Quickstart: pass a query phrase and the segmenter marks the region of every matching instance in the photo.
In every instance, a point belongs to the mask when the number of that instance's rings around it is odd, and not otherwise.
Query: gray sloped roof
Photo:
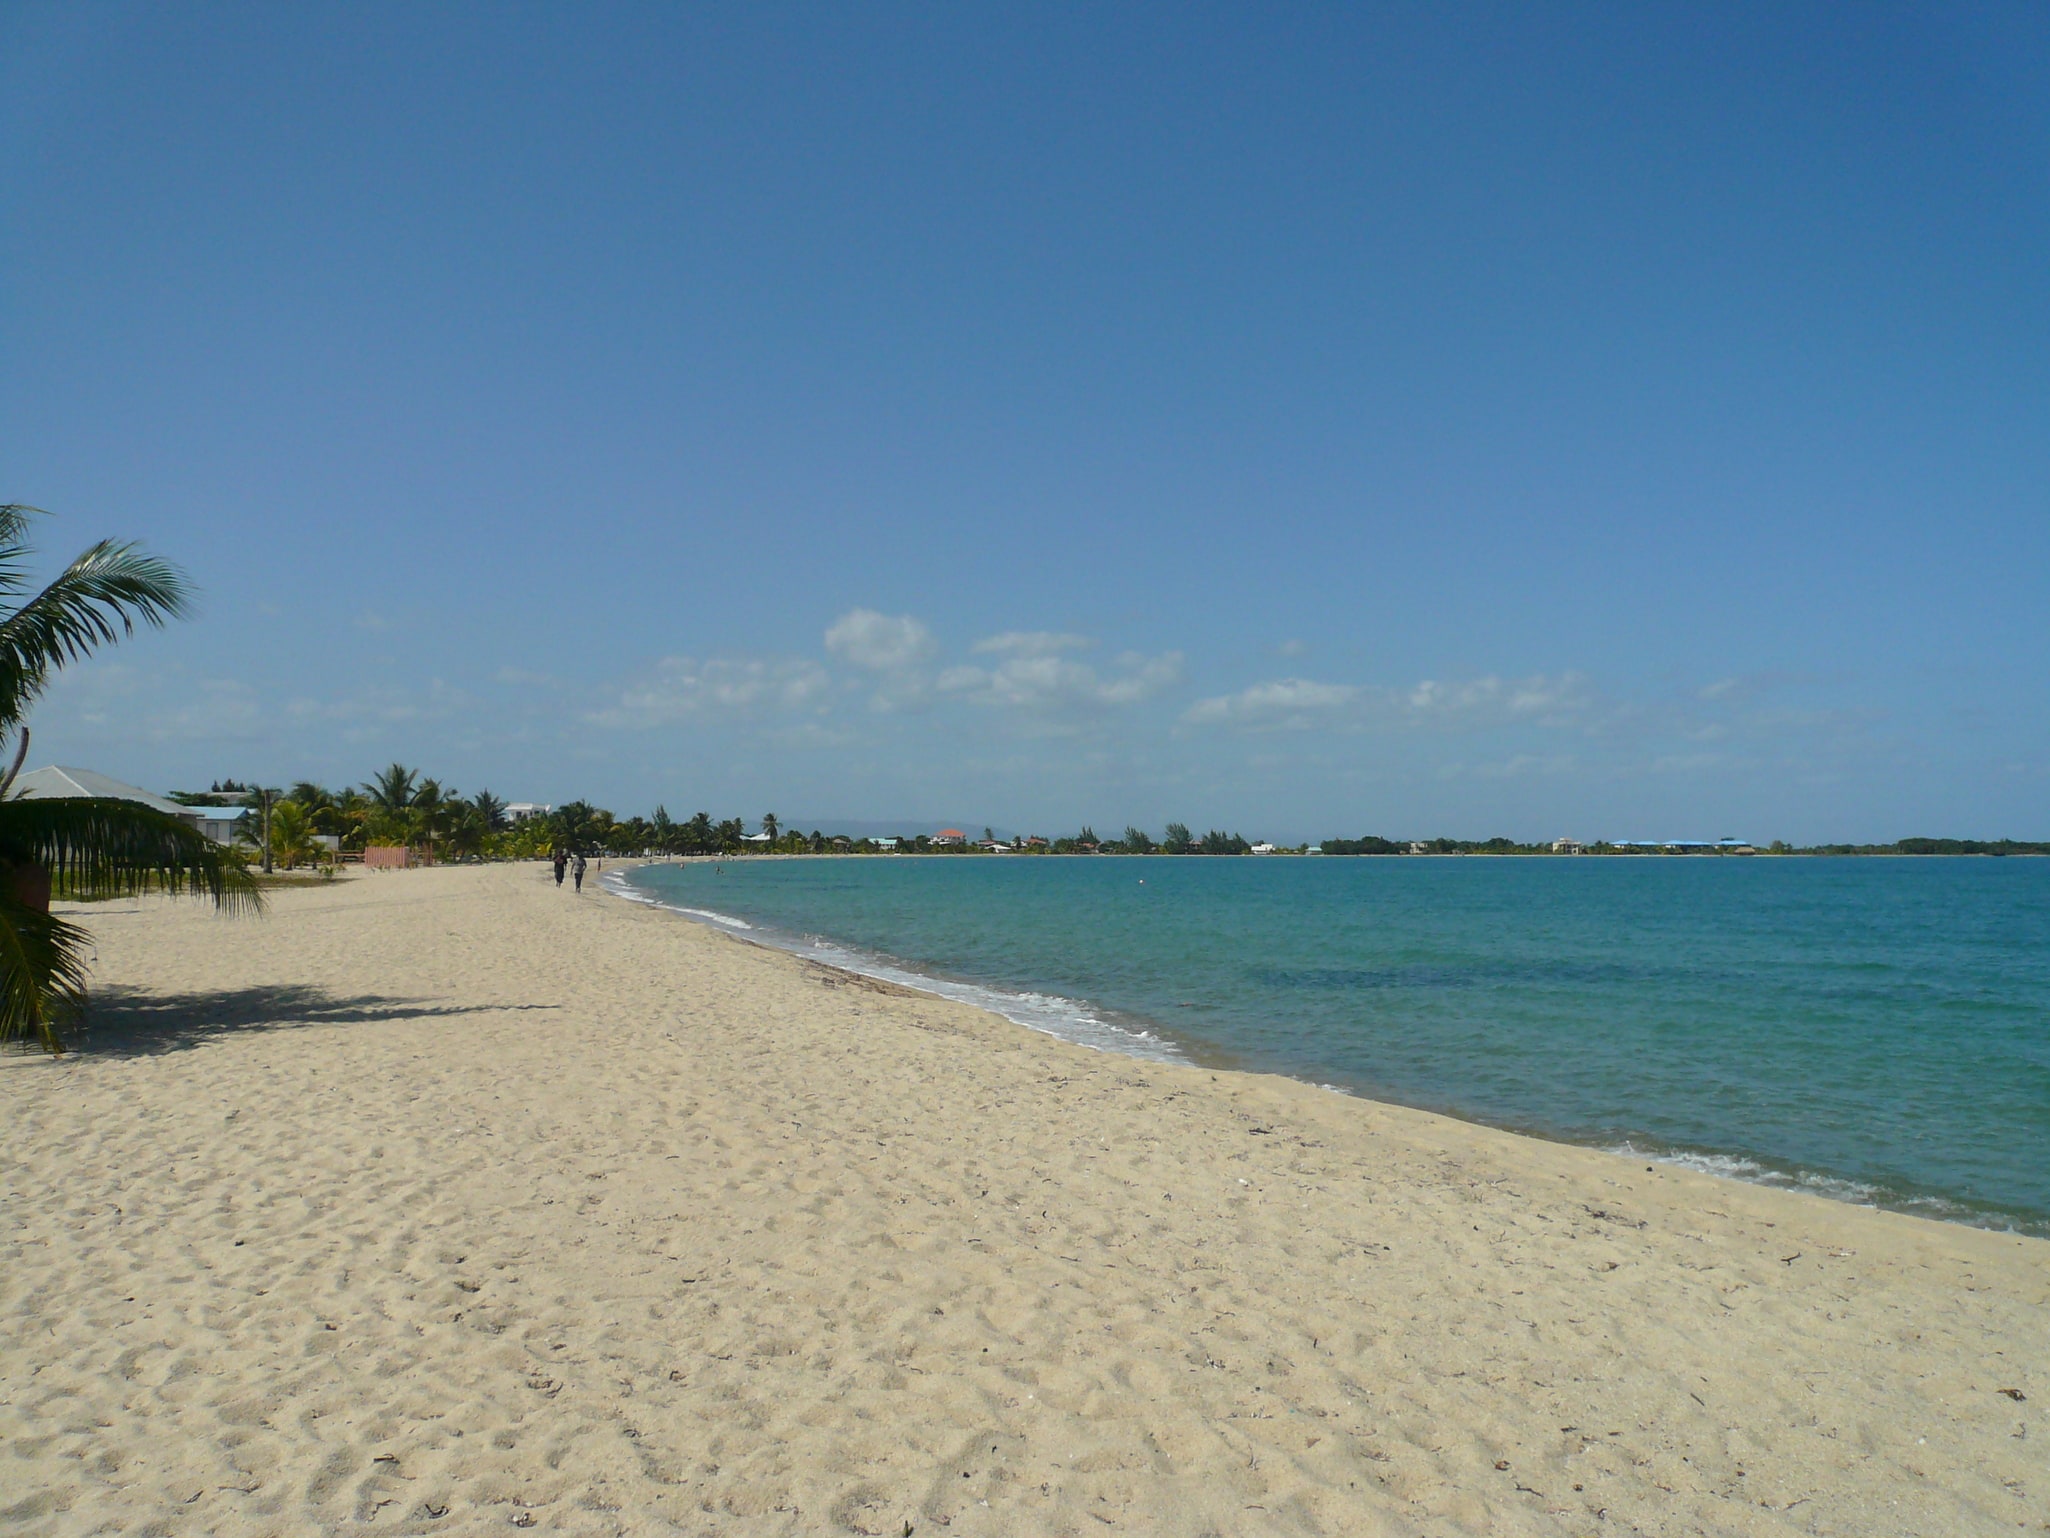
[[[23,774],[15,781],[9,795],[25,799],[86,797],[138,802],[164,813],[191,819],[193,810],[156,794],[88,769],[52,765]]]

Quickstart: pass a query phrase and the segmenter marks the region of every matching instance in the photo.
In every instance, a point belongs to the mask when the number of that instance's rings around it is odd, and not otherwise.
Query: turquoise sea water
[[[1575,1142],[1639,1151],[1729,1173],[1952,1218],[2050,1235],[2050,860],[1738,858],[1428,859],[923,857],[745,861],[642,867],[627,879],[639,895],[771,943],[970,998],[1044,1030],[1115,1049],[1280,1072],[1363,1094]]]

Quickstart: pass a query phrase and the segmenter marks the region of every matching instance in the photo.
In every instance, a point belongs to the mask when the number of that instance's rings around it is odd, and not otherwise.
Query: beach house
[[[931,846],[937,848],[950,848],[963,847],[966,843],[966,836],[961,829],[941,829],[929,839]]]
[[[218,844],[231,843],[242,820],[250,815],[248,807],[225,805],[186,805],[88,769],[52,765],[23,774],[15,782],[10,795],[22,799],[83,798],[136,802],[183,821]]]

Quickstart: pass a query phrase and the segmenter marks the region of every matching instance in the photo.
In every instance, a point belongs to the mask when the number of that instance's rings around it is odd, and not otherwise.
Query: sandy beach
[[[846,976],[591,890],[577,897],[530,865],[380,873],[277,894],[257,921],[154,900],[70,910],[97,939],[96,1006],[79,1053],[0,1060],[6,1138],[0,1308],[0,1528],[24,1535],[377,1531],[749,1534],[1727,1533],[1928,1534],[2050,1530],[2050,1244],[1858,1208],[1515,1136],[1278,1079],[1127,1060],[1060,1043],[961,1005]]]

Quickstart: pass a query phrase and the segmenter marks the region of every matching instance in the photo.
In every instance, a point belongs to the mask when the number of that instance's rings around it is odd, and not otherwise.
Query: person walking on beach
[[[577,853],[574,862],[574,881],[576,891],[580,893],[587,867],[586,857],[581,853]]]
[[[568,861],[568,857],[565,851],[558,849],[553,856],[553,870],[555,883],[559,888],[564,880]]]

